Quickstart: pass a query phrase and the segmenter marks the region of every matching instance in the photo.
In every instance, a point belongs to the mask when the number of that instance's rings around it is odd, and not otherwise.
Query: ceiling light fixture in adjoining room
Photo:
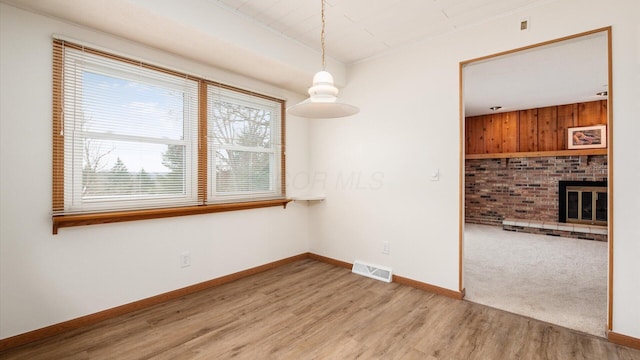
[[[339,102],[337,96],[339,90],[335,87],[333,77],[330,73],[326,71],[325,54],[325,5],[324,0],[321,0],[321,40],[322,62],[322,71],[317,72],[313,78],[313,83],[308,92],[310,97],[302,102],[292,106],[287,109],[287,113],[293,115],[308,118],[336,118],[350,116],[359,112],[359,108],[352,105]]]
[[[606,84],[602,86],[603,88],[603,90],[599,92],[596,93],[597,96],[605,97],[608,96],[608,85]]]
[[[493,106],[489,108],[491,111],[496,111],[502,109],[502,106]]]

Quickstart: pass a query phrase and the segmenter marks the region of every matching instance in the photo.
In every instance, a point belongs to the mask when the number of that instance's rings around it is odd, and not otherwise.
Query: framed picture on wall
[[[607,144],[606,125],[597,125],[593,126],[579,127],[568,128],[568,148],[571,149],[606,148]]]

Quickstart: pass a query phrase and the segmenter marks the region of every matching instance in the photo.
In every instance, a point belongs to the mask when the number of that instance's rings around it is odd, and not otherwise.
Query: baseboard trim
[[[403,277],[397,275],[393,275],[392,281],[401,284],[441,295],[459,300],[463,300],[465,293],[464,289],[461,291],[456,291],[440,287],[426,283]],[[308,257],[311,259],[341,267],[351,269],[353,265],[350,263],[319,255],[312,253],[308,253]]]
[[[95,313],[14,336],[0,340],[0,352],[6,350],[40,340],[72,330],[97,323],[112,318],[149,307],[190,294],[221,285],[284,265],[297,261],[306,259],[310,257],[308,253],[293,256],[224,276],[151,297],[140,300]]]
[[[308,253],[308,258],[315,260],[333,265],[344,268],[350,269],[352,268],[352,264],[350,263],[335,259],[319,255],[312,253]]]
[[[609,331],[607,334],[607,339],[611,342],[620,345],[640,350],[640,338],[637,338]]]
[[[395,275],[393,275],[393,281],[398,283],[426,291],[458,300],[462,300],[464,297],[464,289],[461,291],[456,291],[444,288],[430,284],[407,278]]]

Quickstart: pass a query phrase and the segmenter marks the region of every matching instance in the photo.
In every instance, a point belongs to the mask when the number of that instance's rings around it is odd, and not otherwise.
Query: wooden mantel
[[[547,151],[525,152],[494,153],[482,154],[469,154],[465,155],[465,159],[469,160],[478,159],[494,159],[498,158],[502,159],[507,158],[541,157],[571,156],[605,155],[608,153],[606,148],[601,149],[587,149],[567,150]]]

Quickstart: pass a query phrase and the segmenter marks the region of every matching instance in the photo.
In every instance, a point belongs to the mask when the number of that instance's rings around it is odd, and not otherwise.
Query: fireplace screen
[[[602,187],[566,186],[566,222],[581,223],[603,225],[607,225],[607,187]]]

